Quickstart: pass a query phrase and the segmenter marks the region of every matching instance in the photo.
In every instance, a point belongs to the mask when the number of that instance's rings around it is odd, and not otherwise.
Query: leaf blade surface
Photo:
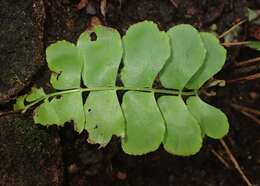
[[[83,131],[85,124],[85,118],[81,94],[80,92],[76,92],[74,93],[70,93],[62,95],[58,100],[58,98],[54,98],[50,101],[47,99],[38,107],[35,109],[34,118],[35,123],[39,123],[43,125],[48,126],[54,124],[58,125],[59,126],[63,126],[65,122],[66,122],[74,121],[74,129],[79,133]]]
[[[79,55],[79,51],[77,47],[73,44],[69,42],[65,41],[59,41],[49,46],[46,51],[46,56],[49,69],[53,72],[50,81],[52,85],[55,89],[62,90],[68,89],[79,88],[80,87],[81,75],[83,60],[81,56]]]
[[[219,139],[223,137],[228,133],[229,127],[228,120],[225,114],[220,110],[208,104],[203,101],[197,96],[192,96],[187,99],[187,106],[190,111],[197,120],[199,123],[204,133],[208,136],[215,139]]]
[[[83,69],[82,74],[82,78],[85,85],[89,87],[115,86],[118,68],[121,61],[123,50],[122,45],[121,38],[117,30],[108,27],[100,26],[96,26],[93,30],[84,32],[79,38],[77,46],[78,46],[82,57],[83,57],[84,61]],[[95,37],[94,39],[91,37]]]
[[[197,121],[191,114],[188,110],[184,102],[180,96],[163,96],[159,98],[158,103],[160,109],[163,115],[164,119],[166,123],[166,133],[163,144],[164,145],[164,149],[170,153],[177,155],[184,156],[192,155],[197,153],[200,149],[202,145],[201,131]]]
[[[195,74],[191,78],[186,86],[186,88],[193,89],[199,89],[206,81],[212,77],[218,72],[220,71],[224,64],[226,59],[226,49],[220,44],[218,39],[212,34],[210,33],[203,32],[201,33],[200,33],[202,40],[207,51],[206,57],[203,64]]]
[[[164,134],[165,130],[164,121],[155,100],[153,93],[148,93],[132,91],[125,92],[123,99],[122,108],[125,116],[126,122],[126,137],[122,141],[122,147],[124,151],[129,154],[136,155],[141,155],[150,152],[155,151],[160,145],[163,139]]]
[[[133,25],[129,28],[126,34],[123,38],[124,54],[124,66],[121,72],[121,78],[125,86],[134,87],[151,87],[156,77],[170,55],[169,39],[166,34],[158,29],[157,25],[150,21],[145,21]]]
[[[169,88],[181,90],[185,87],[189,80],[197,71],[202,65],[205,57],[206,51],[204,47],[203,43],[198,31],[190,25],[183,24],[183,25],[174,26],[174,27],[170,29],[167,33],[170,38],[171,48],[171,56],[164,67],[160,74],[160,78],[162,83],[165,88]]]
[[[44,92],[43,88],[40,88],[32,87],[31,92],[27,95],[26,100],[26,101],[31,102],[32,102],[38,99],[46,96],[45,92]]]
[[[93,143],[97,143],[102,146],[106,146],[111,139],[112,136],[115,135],[119,137],[124,137],[125,129],[125,123],[123,114],[119,103],[117,98],[116,91],[112,90],[106,91],[95,91],[90,93],[88,97],[84,106],[85,114],[86,118],[86,122],[85,129],[89,132],[88,142]]]

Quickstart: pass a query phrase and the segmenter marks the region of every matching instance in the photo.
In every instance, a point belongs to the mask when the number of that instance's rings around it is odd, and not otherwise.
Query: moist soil
[[[246,185],[242,178],[235,168],[219,141],[206,138],[203,147],[199,153],[190,157],[180,157],[170,155],[161,148],[154,152],[143,156],[129,156],[122,152],[119,139],[114,138],[106,148],[99,149],[97,145],[91,145],[86,142],[87,136],[86,131],[79,135],[73,130],[72,124],[68,123],[62,128],[53,127],[47,128],[33,124],[32,112],[25,115],[15,114],[0,117],[0,184],[9,186],[18,185],[55,185],[70,186],[74,185],[87,186],[204,186],[228,186],[232,185],[241,186]],[[50,44],[63,39],[74,42],[83,31],[98,23],[116,28],[123,35],[130,25],[143,20],[151,20],[157,23],[163,31],[175,25],[183,23],[191,24],[201,31],[211,31],[214,26],[216,33],[222,33],[236,23],[245,18],[245,10],[248,6],[253,9],[260,9],[260,0],[139,0],[107,0],[105,16],[100,12],[100,0],[89,0],[89,4],[81,9],[77,8],[79,0],[30,0],[18,1],[10,0],[8,1],[0,1],[0,37],[2,41],[0,45],[0,112],[6,112],[12,108],[13,99],[29,90],[32,85],[42,86],[47,90],[51,90],[49,79],[50,74],[47,68],[44,53],[45,48]],[[232,103],[254,108],[260,110],[259,99],[260,85],[259,80],[245,81],[229,81],[237,78],[254,74],[259,71],[259,65],[253,65],[248,67],[234,68],[234,63],[259,56],[259,53],[243,47],[233,47],[228,49],[228,59],[222,71],[215,78],[227,80],[226,86],[222,87],[216,86],[206,90],[216,92],[216,96],[207,96],[203,94],[203,99],[221,109],[227,114],[230,122],[230,131],[225,140],[245,173],[254,185],[260,185],[260,128],[258,124],[231,107]],[[241,26],[239,34],[235,36],[234,40],[260,39],[255,30],[260,30],[258,26],[251,23],[246,23]],[[213,153],[216,152],[225,159],[228,165],[223,164]]]
[[[0,72],[1,75],[0,80],[0,102],[8,102],[27,86],[32,81],[32,77],[40,68],[44,64],[43,59],[44,44],[43,39],[43,26],[45,15],[43,1],[39,0],[34,2],[31,0],[19,1],[11,0],[9,1],[0,1],[0,17],[1,21],[0,28],[0,37],[1,41],[0,48],[1,53],[0,58],[1,65]]]

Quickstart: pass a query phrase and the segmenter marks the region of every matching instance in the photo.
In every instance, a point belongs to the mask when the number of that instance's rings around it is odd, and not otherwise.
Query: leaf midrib
[[[110,90],[119,91],[131,91],[150,92],[164,94],[176,95],[180,95],[189,96],[196,95],[196,91],[193,91],[181,92],[177,90],[167,89],[146,88],[134,87],[114,86],[116,87],[103,87],[81,88],[71,89],[55,92],[48,94],[46,94],[46,96],[41,97],[33,102],[27,105],[22,112],[23,113],[24,113],[30,108],[40,102],[46,99],[57,96],[71,93],[80,92],[102,91]]]

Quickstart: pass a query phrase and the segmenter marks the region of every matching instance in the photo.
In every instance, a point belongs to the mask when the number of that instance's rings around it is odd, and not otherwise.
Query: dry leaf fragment
[[[89,31],[90,30],[97,26],[102,25],[102,21],[96,16],[92,16],[94,17],[91,17],[88,27]]]
[[[88,0],[80,0],[80,1],[76,6],[77,9],[80,10],[86,7],[87,7],[88,3],[89,3]]]
[[[101,13],[105,18],[106,13],[107,1],[108,0],[101,0],[100,9]]]

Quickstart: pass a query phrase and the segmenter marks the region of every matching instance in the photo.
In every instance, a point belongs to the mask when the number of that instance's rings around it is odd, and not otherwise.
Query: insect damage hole
[[[56,72],[52,71],[54,72],[52,72],[56,80],[60,80],[59,79],[62,73],[62,71]]]
[[[61,99],[63,97],[61,95],[57,95],[56,98],[57,99]]]
[[[96,41],[97,40],[97,36],[95,32],[91,32],[93,33],[90,33],[90,40],[92,41]]]

